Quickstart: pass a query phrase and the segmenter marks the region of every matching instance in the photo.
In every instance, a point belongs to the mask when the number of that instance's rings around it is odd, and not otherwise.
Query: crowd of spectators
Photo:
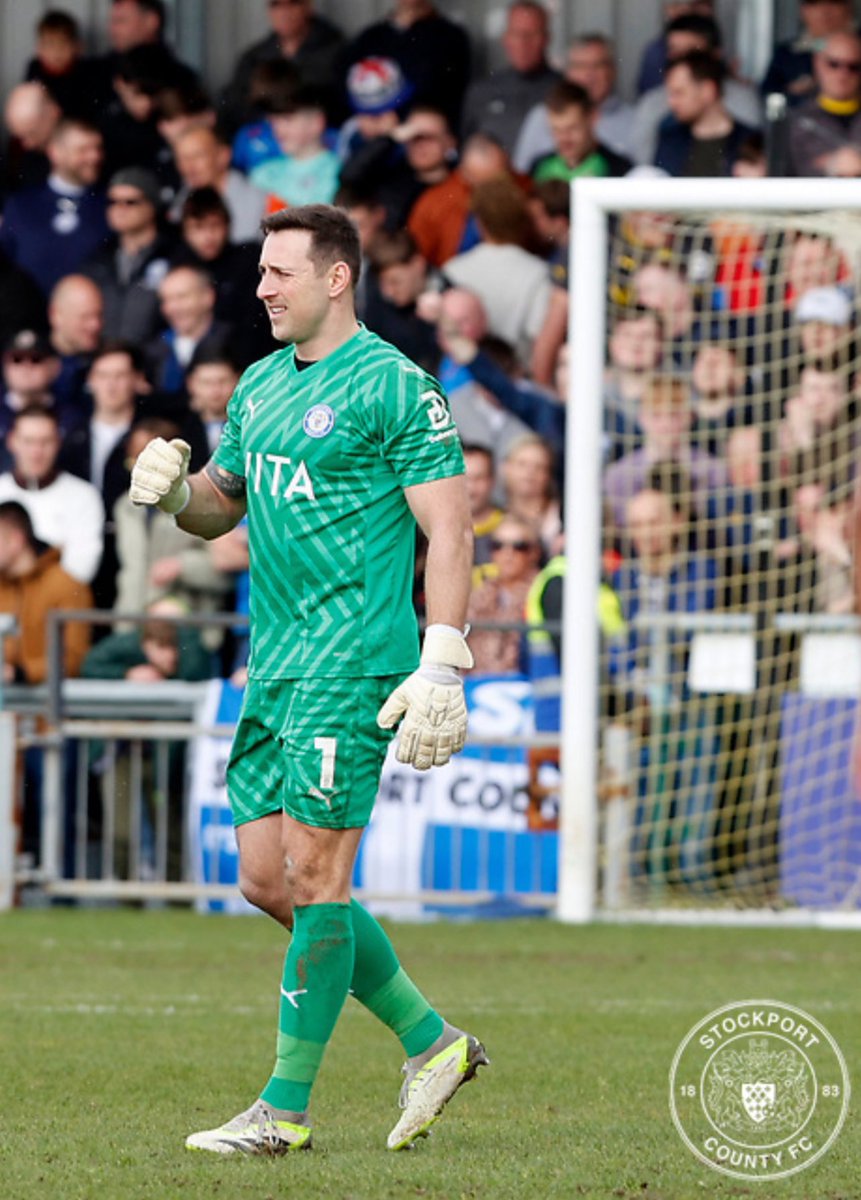
[[[112,0],[102,55],[86,56],[84,32],[70,12],[50,10],[36,24],[34,56],[6,98],[0,234],[0,608],[17,614],[22,634],[6,641],[5,680],[39,683],[47,670],[37,631],[47,606],[81,608],[85,601],[124,615],[168,601],[181,612],[203,613],[248,603],[243,531],[208,546],[127,502],[130,462],[147,438],[182,436],[199,468],[216,445],[232,389],[244,366],[277,348],[254,294],[260,217],[285,205],[331,201],[347,209],[360,231],[364,261],[357,296],[360,319],[442,380],[463,438],[476,537],[474,623],[520,621],[530,587],[564,552],[563,511],[570,180],[645,172],[670,176],[861,176],[861,47],[850,0],[801,0],[799,35],[776,48],[763,81],[738,78],[710,0],[664,3],[665,28],[644,50],[636,79],[618,82],[615,48],[605,33],[578,32],[559,63],[551,61],[551,10],[536,0],[515,0],[507,7],[500,68],[480,75],[469,35],[427,0],[394,0],[390,14],[349,38],[307,0],[268,0],[269,35],[240,53],[229,84],[216,95],[169,45],[161,0]],[[753,517],[767,509],[775,518],[775,557],[788,579],[810,579],[811,608],[841,613],[852,603],[847,513],[859,433],[854,366],[852,264],[837,240],[817,231],[784,231],[767,263],[760,230],[713,220],[696,244],[665,214],[629,213],[614,229],[604,410],[607,586],[620,598],[614,637],[642,607],[707,608],[746,594],[726,581],[752,562]],[[79,627],[66,653],[66,669],[141,681],[182,675],[179,643],[156,621],[159,637],[134,641],[119,618],[115,641],[84,658]],[[505,628],[475,634],[476,668],[500,674],[524,669],[529,656],[519,635]],[[241,669],[244,639],[233,635],[203,645],[214,673]],[[621,694],[633,687],[638,670],[634,640],[617,652],[613,667]],[[777,367],[749,352],[767,336]]]

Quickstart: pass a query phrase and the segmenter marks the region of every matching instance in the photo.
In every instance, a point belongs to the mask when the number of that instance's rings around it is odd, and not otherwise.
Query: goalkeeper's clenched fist
[[[462,681],[457,668],[470,668],[474,661],[462,633],[450,626],[430,625],[426,631],[419,669],[407,678],[388,698],[378,713],[377,722],[383,728],[392,728],[402,717],[396,754],[398,761],[411,764],[420,770],[443,765],[464,746],[467,726],[467,712]]]
[[[133,503],[140,505],[155,505],[170,514],[178,514],[187,506],[190,496],[190,487],[186,480],[189,465],[190,447],[185,441],[176,438],[168,442],[161,438],[156,438],[147,445],[137,458],[131,474],[130,498]]]

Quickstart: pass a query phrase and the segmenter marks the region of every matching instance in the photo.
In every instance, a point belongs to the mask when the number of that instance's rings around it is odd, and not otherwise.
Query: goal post
[[[599,896],[610,894],[617,915],[655,916],[668,899],[669,919],[684,919],[686,910],[730,916],[740,902],[731,885],[713,894],[706,881],[699,890],[670,886],[659,872],[640,872],[639,892],[611,883],[627,873],[618,856],[627,854],[638,807],[636,788],[629,789],[626,815],[599,801],[599,777],[607,769],[608,723],[601,698],[606,659],[595,611],[608,541],[602,496],[606,433],[603,397],[610,320],[618,315],[610,302],[613,224],[628,213],[665,213],[676,226],[664,260],[684,277],[702,243],[704,223],[720,217],[731,223],[752,221],[770,247],[756,284],[774,319],[779,319],[783,280],[773,276],[794,228],[833,240],[841,265],[832,283],[848,294],[858,279],[860,241],[853,225],[861,226],[861,180],[621,178],[576,180],[572,185],[572,229],[570,263],[569,372],[565,512],[567,574],[563,597],[562,707],[558,919],[579,923],[612,913]],[[704,631],[714,630],[743,655],[741,637],[765,637],[761,604],[733,605],[701,622]],[[707,699],[696,716],[674,718],[690,748],[696,739],[698,755],[712,733],[720,734],[720,702]],[[783,907],[787,919],[797,923],[805,906],[796,902],[775,904],[774,892],[764,886],[748,895],[743,919]],[[772,381],[801,365],[775,361],[777,337],[754,345],[754,371]],[[766,793],[776,777],[772,770],[751,800],[745,818],[751,838],[766,806],[770,823],[775,821]],[[724,335],[741,317],[714,308],[707,271],[700,279],[702,321],[721,316]],[[760,738],[765,721],[772,735],[779,714],[756,707],[755,696],[736,709],[752,713],[749,735]],[[785,408],[769,396],[770,443],[780,439]],[[849,885],[836,909],[859,905],[861,888]],[[695,613],[688,623],[670,620],[673,637],[692,637]],[[679,368],[664,347],[665,376],[686,375],[690,362]],[[749,584],[763,593],[774,585],[770,567]],[[634,733],[619,757],[647,756]],[[714,755],[724,773],[730,752],[715,738]],[[748,553],[755,562],[757,522],[752,519]],[[663,811],[677,812],[682,803],[671,799]],[[845,614],[842,628],[854,629],[854,617]],[[764,677],[756,662],[754,693]],[[646,635],[659,643],[654,623]],[[639,440],[632,435],[626,449],[635,449]],[[704,850],[707,857],[719,854],[712,845]],[[745,769],[757,759],[749,751]],[[854,362],[845,369],[854,376]]]

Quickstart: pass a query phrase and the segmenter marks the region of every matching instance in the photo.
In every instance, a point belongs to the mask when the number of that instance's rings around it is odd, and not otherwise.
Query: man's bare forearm
[[[246,507],[244,478],[226,471],[210,462],[203,470],[189,477],[187,481],[191,492],[188,504],[176,518],[178,526],[188,532],[208,540],[219,537],[233,529],[244,516]]]
[[[458,629],[465,627],[473,564],[473,535],[470,527],[451,529],[448,533],[436,530],[429,541],[425,572],[426,611],[428,624],[446,624]]]

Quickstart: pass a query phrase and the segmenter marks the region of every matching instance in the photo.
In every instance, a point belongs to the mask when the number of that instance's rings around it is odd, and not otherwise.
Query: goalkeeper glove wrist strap
[[[467,669],[473,666],[473,657],[466,642],[465,633],[452,626],[441,624],[432,624],[426,628],[421,657],[421,667],[443,667]]]
[[[175,517],[182,513],[187,507],[191,498],[191,488],[187,481],[183,480],[181,486],[174,495],[170,495],[163,497],[158,506],[164,511]]]

